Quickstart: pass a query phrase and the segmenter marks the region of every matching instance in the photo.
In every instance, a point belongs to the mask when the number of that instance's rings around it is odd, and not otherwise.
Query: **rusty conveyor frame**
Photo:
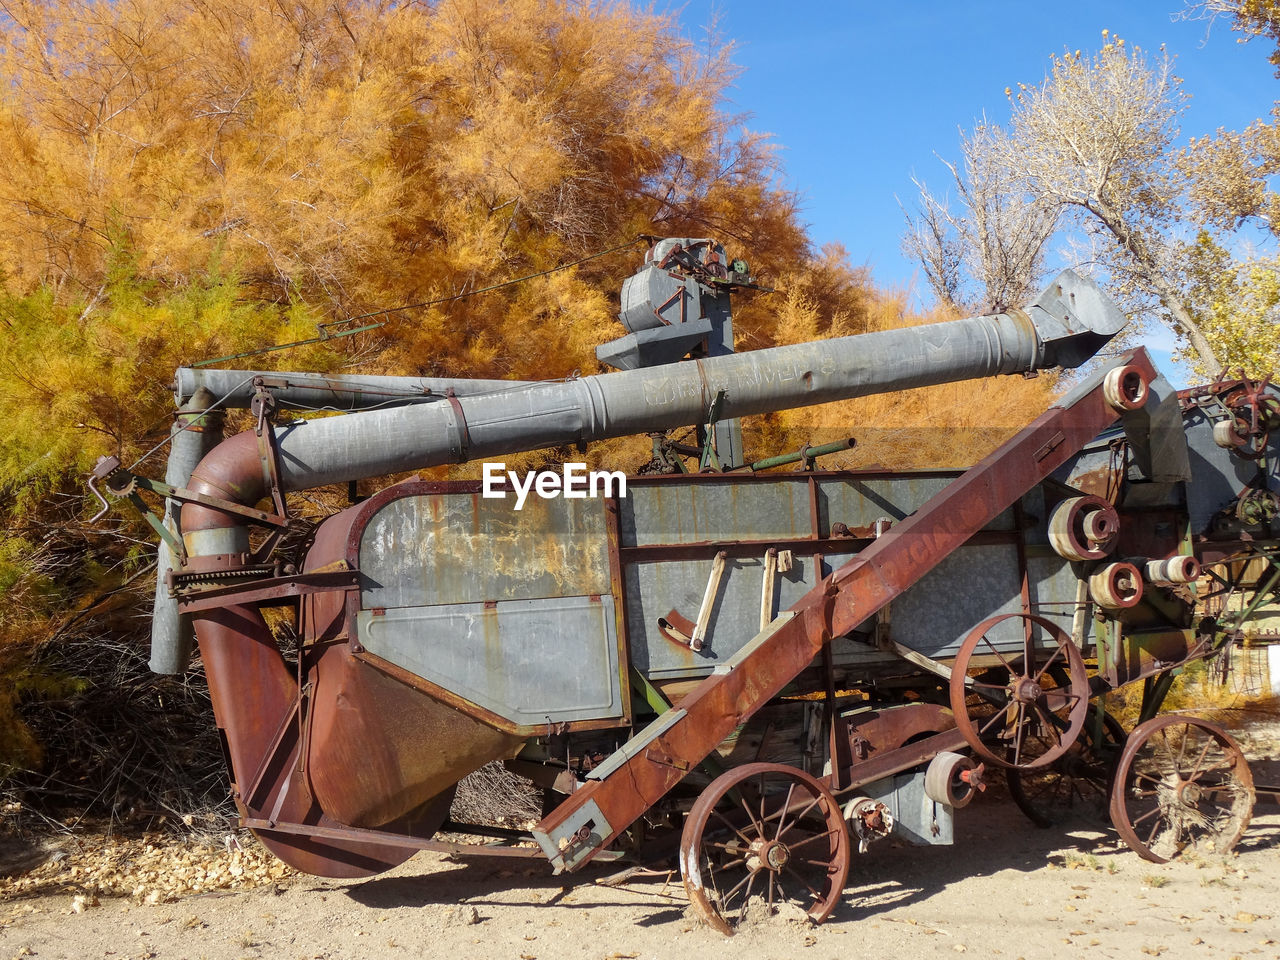
[[[1127,412],[1107,401],[1106,373],[1128,366],[1150,384],[1157,374],[1145,350],[1140,348],[1086,382],[945,488],[919,510],[832,573],[684,697],[675,709],[662,714],[592,773],[592,778],[534,827],[533,835],[557,871],[576,869],[588,863],[675,786],[721,742],[793,680],[834,638],[852,631],[920,579]],[[945,732],[926,745],[934,752],[961,745],[956,731]],[[895,751],[875,758],[877,776],[893,772]],[[919,743],[900,759],[907,767],[922,761]],[[854,768],[853,783],[866,781]]]

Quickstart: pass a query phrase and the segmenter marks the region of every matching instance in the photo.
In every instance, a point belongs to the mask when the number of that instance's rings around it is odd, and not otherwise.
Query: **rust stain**
[[[1108,499],[1109,493],[1112,488],[1113,472],[1107,465],[1097,469],[1079,474],[1072,477],[1071,482],[1073,486],[1086,494]]]

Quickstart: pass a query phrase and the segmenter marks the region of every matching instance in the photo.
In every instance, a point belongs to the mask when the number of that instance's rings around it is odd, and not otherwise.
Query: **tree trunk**
[[[1185,336],[1192,349],[1199,355],[1210,378],[1217,379],[1222,373],[1223,368],[1212,347],[1198,325],[1191,317],[1179,292],[1158,273],[1153,273],[1148,282],[1172,315],[1174,332]]]

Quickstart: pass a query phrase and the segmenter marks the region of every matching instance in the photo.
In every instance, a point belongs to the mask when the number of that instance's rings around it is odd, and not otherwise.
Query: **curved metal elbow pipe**
[[[241,812],[252,812],[251,784],[272,748],[272,739],[293,707],[298,685],[258,607],[250,605],[238,605],[203,611],[192,616],[218,725],[224,732]],[[227,439],[203,458],[192,474],[187,488],[194,492],[248,505],[256,504],[266,492],[255,434],[250,430]],[[244,565],[249,548],[248,528],[235,515],[188,502],[181,511],[181,529],[190,568],[205,570],[232,570]]]
[[[191,475],[188,487],[193,492],[248,506],[258,503],[268,492],[256,434],[250,430],[231,436],[203,458]],[[247,553],[249,548],[248,529],[238,516],[196,503],[187,503],[182,509],[181,520],[184,543],[191,558],[204,558],[201,568],[210,569],[212,558],[227,558],[230,566],[239,566],[231,557]]]

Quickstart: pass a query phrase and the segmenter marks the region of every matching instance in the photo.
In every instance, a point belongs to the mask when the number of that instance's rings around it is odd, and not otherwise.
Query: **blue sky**
[[[1206,34],[1207,23],[1174,19],[1182,0],[1078,1],[1057,4],[1007,0],[967,2],[900,0],[896,3],[736,0],[692,0],[669,7],[686,35],[699,41],[718,12],[719,33],[735,44],[734,60],[744,70],[731,92],[731,108],[751,114],[747,127],[771,133],[781,150],[788,185],[804,196],[804,215],[816,244],[838,241],[848,249],[852,262],[869,264],[879,285],[909,290],[927,303],[929,290],[899,251],[903,220],[897,197],[909,206],[914,197],[913,174],[942,190],[949,175],[936,156],[958,158],[958,127],[970,128],[980,116],[1003,123],[1010,112],[1004,88],[1043,80],[1051,53],[1097,50],[1103,28],[1154,53],[1163,44],[1176,59],[1176,69],[1192,99],[1182,122],[1183,138],[1242,127],[1269,113],[1280,92],[1265,39],[1241,45],[1223,18]]]

